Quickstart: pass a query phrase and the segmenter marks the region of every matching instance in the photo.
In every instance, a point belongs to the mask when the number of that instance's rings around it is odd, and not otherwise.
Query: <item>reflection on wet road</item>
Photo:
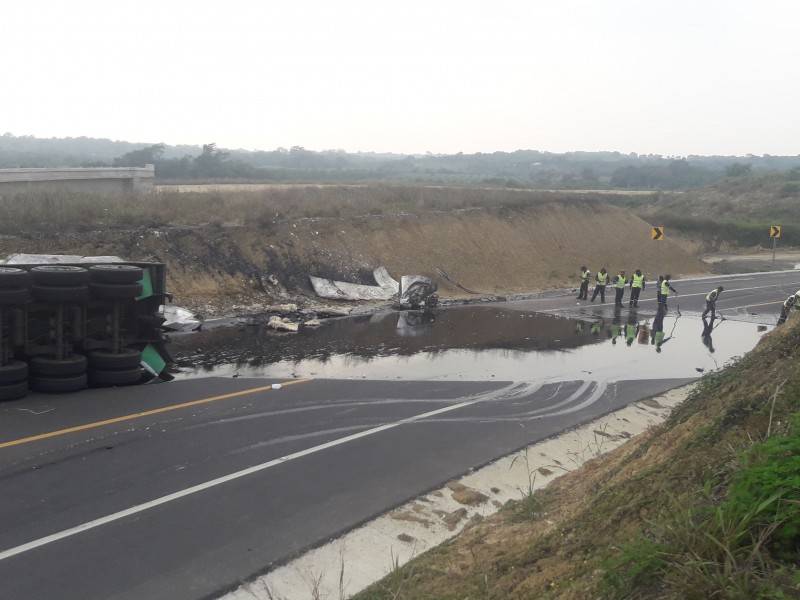
[[[296,334],[281,334],[262,326],[210,330],[172,338],[171,348],[179,366],[176,377],[227,376],[293,378],[501,381],[546,381],[582,377],[594,380],[673,378],[696,377],[750,350],[768,327],[721,319],[707,327],[695,316],[680,316],[670,313],[661,321],[650,311],[620,310],[590,319],[578,320],[521,310],[509,303],[505,306],[466,306],[422,312],[389,312],[332,320],[316,328],[303,328]]]

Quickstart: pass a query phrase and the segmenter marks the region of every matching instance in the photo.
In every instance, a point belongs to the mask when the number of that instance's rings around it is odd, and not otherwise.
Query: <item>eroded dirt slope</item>
[[[439,282],[441,297],[464,297],[463,292],[437,275],[438,266],[463,286],[486,295],[502,295],[577,285],[577,268],[585,262],[594,273],[604,264],[612,274],[621,268],[652,273],[671,272],[674,276],[706,272],[709,268],[671,241],[652,242],[650,225],[628,211],[593,201],[562,203],[553,200],[520,208],[471,209],[452,212],[397,216],[368,216],[351,219],[307,219],[277,222],[263,228],[216,225],[124,231],[96,231],[87,233],[23,238],[6,237],[0,241],[0,256],[17,252],[95,255],[115,254],[130,260],[164,261],[168,266],[169,287],[177,304],[199,310],[208,316],[286,300],[314,301],[308,274],[362,283],[372,283],[372,269],[383,264],[396,279],[405,274],[423,274]]]

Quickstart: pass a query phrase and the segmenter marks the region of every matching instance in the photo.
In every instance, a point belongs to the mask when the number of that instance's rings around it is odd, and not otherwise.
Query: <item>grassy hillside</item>
[[[800,246],[800,168],[787,171],[732,177],[709,187],[681,192],[665,193],[658,195],[626,198],[622,204],[646,220],[663,225],[696,239],[704,251],[715,251],[724,246],[735,247],[772,246],[768,233],[770,225],[781,225],[783,229],[780,241],[780,246]],[[614,203],[619,198],[611,198]]]
[[[586,262],[595,273],[604,264],[612,273],[619,269],[686,274],[706,272],[707,268],[672,241],[653,243],[649,224],[628,211],[606,204],[590,194],[551,194],[535,192],[369,185],[278,187],[256,191],[228,189],[207,193],[166,193],[127,198],[97,198],[63,195],[32,195],[0,202],[4,217],[0,226],[0,256],[16,252],[96,255],[113,254],[132,260],[166,261],[169,289],[175,293],[175,302],[210,316],[226,311],[226,307],[311,297],[309,274],[360,283],[374,283],[372,271],[384,265],[394,277],[412,274],[427,275],[439,283],[441,297],[463,296],[463,292],[437,275],[438,267],[463,286],[486,295],[502,295],[578,285],[578,267]]]
[[[800,598],[800,318],[794,314],[787,325],[768,334],[756,348],[732,366],[703,378],[689,399],[677,409],[666,423],[637,437],[604,457],[598,458],[465,531],[461,536],[396,570],[390,576],[355,597],[361,600],[393,598],[399,600],[486,598],[521,599],[721,599]]]

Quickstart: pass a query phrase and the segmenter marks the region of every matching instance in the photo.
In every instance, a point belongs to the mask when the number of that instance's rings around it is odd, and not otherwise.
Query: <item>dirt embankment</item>
[[[556,201],[511,208],[476,209],[410,215],[368,216],[351,219],[306,219],[276,222],[261,228],[219,225],[188,228],[177,227],[126,231],[102,231],[0,240],[0,253],[57,253],[91,255],[116,255],[129,259],[167,262],[169,290],[175,293],[175,303],[211,316],[258,310],[259,306],[295,300],[302,305],[316,301],[308,279],[308,274],[361,283],[373,283],[372,270],[383,264],[396,279],[405,274],[424,274],[438,282],[442,298],[460,298],[467,294],[437,275],[437,266],[463,286],[487,295],[504,295],[576,285],[578,268],[585,263],[594,273],[603,265],[613,274],[624,267],[630,273],[636,267],[653,274],[670,271],[674,276],[707,272],[709,268],[672,241],[652,242],[650,225],[628,211],[594,201],[561,203]]]

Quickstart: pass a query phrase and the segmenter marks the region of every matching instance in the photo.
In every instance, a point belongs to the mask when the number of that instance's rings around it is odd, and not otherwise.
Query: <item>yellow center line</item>
[[[111,424],[135,419],[147,416],[220,400],[226,399],[272,389],[272,384],[270,385],[216,396],[183,403],[109,419],[68,428],[1,443],[0,448],[22,444],[79,431],[95,428]],[[299,379],[280,383],[284,386],[310,381],[305,379]]]

